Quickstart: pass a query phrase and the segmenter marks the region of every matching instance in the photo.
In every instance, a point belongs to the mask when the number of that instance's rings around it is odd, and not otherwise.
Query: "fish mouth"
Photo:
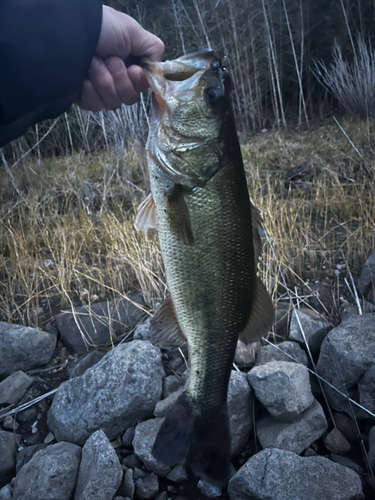
[[[153,93],[153,107],[156,115],[161,116],[166,107],[166,102],[170,96],[174,96],[182,100],[189,100],[197,96],[201,76],[216,63],[220,61],[213,51],[205,50],[184,55],[174,60],[168,60],[164,62],[155,62],[147,59],[143,59],[140,64],[144,71],[149,84]]]

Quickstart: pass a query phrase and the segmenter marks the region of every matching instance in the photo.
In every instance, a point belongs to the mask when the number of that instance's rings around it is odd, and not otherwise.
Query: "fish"
[[[225,62],[209,49],[164,62],[143,61],[142,66],[152,90],[152,109],[146,147],[151,193],[140,206],[135,221],[135,229],[146,232],[152,228],[157,230],[160,247],[170,294],[153,316],[151,325],[161,344],[179,345],[187,339],[190,368],[189,384],[167,415],[158,432],[152,452],[156,459],[166,465],[186,464],[196,476],[221,487],[228,482],[231,455],[227,403],[228,386],[238,338],[247,344],[255,341],[267,333],[272,325],[273,309],[271,298],[257,274],[257,263],[261,242],[256,226],[259,218],[250,200],[231,101],[231,81]]]

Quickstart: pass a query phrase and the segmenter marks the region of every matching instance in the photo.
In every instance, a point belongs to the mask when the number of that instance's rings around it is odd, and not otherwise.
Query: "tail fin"
[[[193,410],[186,393],[183,393],[171,409],[161,427],[157,436],[152,452],[155,458],[166,465],[174,466],[178,463],[186,463],[195,475],[215,485],[222,486],[228,482],[229,478],[230,448],[230,441],[228,417],[226,405],[202,416],[194,415]]]

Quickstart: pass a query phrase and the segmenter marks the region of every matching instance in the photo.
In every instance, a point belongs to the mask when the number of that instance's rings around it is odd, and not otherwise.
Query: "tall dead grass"
[[[115,153],[103,152],[94,156],[82,154],[64,158],[43,159],[38,163],[20,162],[1,186],[0,235],[0,318],[6,321],[41,326],[46,319],[63,308],[89,301],[102,300],[124,295],[130,290],[140,290],[150,308],[166,294],[166,287],[160,252],[155,235],[147,238],[133,229],[135,206],[146,196],[148,189],[144,174],[144,161],[141,149],[127,148],[120,161]],[[368,141],[369,122],[347,120],[341,125],[347,136],[333,123],[307,131],[278,130],[256,135],[243,143],[242,147],[251,198],[256,206],[261,209],[269,239],[259,271],[275,297],[285,293],[284,281],[297,295],[308,280],[327,278],[331,280],[346,278],[350,269],[356,276],[368,254],[375,248],[375,202],[373,198],[375,158]],[[16,188],[23,197],[14,196]],[[375,127],[370,124],[370,135]]]

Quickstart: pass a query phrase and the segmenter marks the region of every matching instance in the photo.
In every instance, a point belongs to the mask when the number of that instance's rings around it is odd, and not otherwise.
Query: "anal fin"
[[[181,329],[177,320],[172,300],[170,294],[161,304],[159,308],[155,313],[151,321],[150,328],[155,344],[161,347],[166,347],[179,346],[185,342],[186,338]]]
[[[256,282],[254,296],[250,316],[247,324],[244,330],[239,334],[239,339],[246,344],[254,342],[258,340],[269,332],[272,326],[274,315],[272,300],[267,290],[258,276]]]

